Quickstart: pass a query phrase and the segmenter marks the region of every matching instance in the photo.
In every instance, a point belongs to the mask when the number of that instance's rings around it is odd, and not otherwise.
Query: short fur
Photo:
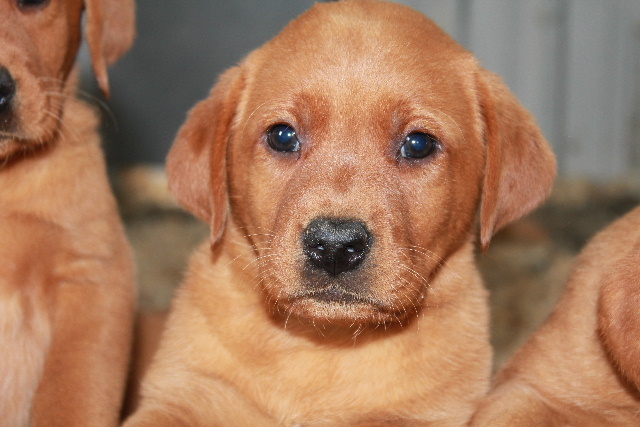
[[[128,49],[134,37],[134,6],[131,0],[54,0],[39,6],[21,6],[17,0],[0,0],[0,68],[11,77],[12,85],[4,83],[0,127],[0,415],[3,426],[117,426],[130,348],[132,315],[135,301],[134,271],[132,257],[108,182],[97,132],[98,120],[93,109],[76,98],[77,76],[73,66],[81,38],[81,19],[84,8],[87,13],[87,32],[96,74],[103,90],[108,91],[106,67]]]
[[[141,406],[125,426],[294,426],[399,425],[464,426],[488,385],[491,353],[488,341],[486,295],[473,259],[477,211],[484,247],[497,229],[526,213],[546,197],[555,174],[555,160],[533,120],[497,77],[479,67],[475,59],[426,17],[402,5],[373,1],[345,1],[316,5],[237,66],[225,72],[209,96],[192,110],[169,155],[167,166],[171,189],[181,203],[211,226],[211,242],[200,247],[193,256],[186,279],[176,297],[157,356],[144,380]],[[346,300],[324,300],[313,296],[302,250],[302,231],[317,217],[355,218],[365,223],[375,239],[366,262],[355,271],[326,281],[326,289],[336,289]],[[429,159],[403,160],[397,153],[407,133],[420,130],[438,137],[443,149]],[[265,135],[274,124],[287,123],[295,128],[303,144],[299,154],[283,154],[269,149]]]
[[[640,207],[636,209],[594,237],[579,257],[564,294],[549,319],[514,356],[497,376],[495,388],[483,402],[474,418],[473,426],[493,427],[512,426],[532,427],[536,426],[611,427],[640,425],[640,355],[638,343],[640,336],[640,315],[638,310],[640,277]]]

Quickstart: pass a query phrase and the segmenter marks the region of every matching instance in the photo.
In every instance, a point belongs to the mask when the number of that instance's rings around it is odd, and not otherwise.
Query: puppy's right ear
[[[196,216],[210,224],[212,244],[218,243],[223,233],[228,209],[226,171],[226,150],[230,131],[243,81],[240,67],[234,67],[224,73],[212,90],[208,98],[198,103],[190,112],[186,121],[181,128],[167,158],[167,172],[170,190],[179,203]]]

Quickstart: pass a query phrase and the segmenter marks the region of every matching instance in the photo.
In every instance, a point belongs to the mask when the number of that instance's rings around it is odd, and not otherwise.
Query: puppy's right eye
[[[270,147],[276,151],[283,152],[296,152],[300,150],[300,144],[295,129],[289,125],[279,124],[272,127],[267,133],[267,141]]]
[[[414,159],[419,159],[427,157],[437,152],[439,148],[439,144],[436,138],[428,134],[421,132],[413,132],[406,137],[400,151],[400,155],[405,158]]]

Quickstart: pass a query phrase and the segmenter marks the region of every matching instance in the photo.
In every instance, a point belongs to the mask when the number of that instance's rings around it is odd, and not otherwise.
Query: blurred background
[[[497,237],[488,253],[479,256],[494,307],[493,332],[498,364],[547,316],[562,289],[576,253],[595,232],[640,202],[640,3],[636,0],[398,0],[427,14],[479,58],[485,67],[500,74],[525,106],[533,112],[558,156],[560,177],[550,201],[533,215],[507,229]],[[249,52],[275,35],[285,24],[315,3],[310,0],[192,0],[184,3],[171,0],[138,0],[138,37],[133,50],[110,71],[112,95],[104,116],[105,145],[114,183],[139,264],[141,307],[152,310],[165,309],[181,277],[189,251],[206,236],[206,228],[176,207],[167,193],[162,163],[187,110],[206,95],[220,73],[240,60]],[[96,93],[91,74],[85,74],[86,90]],[[89,71],[86,52],[80,57]]]

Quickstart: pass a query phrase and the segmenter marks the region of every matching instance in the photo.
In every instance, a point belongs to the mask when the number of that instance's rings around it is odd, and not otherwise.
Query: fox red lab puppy
[[[548,320],[524,346],[498,375],[496,387],[484,401],[474,419],[473,426],[531,426],[618,427],[640,425],[640,313],[638,309],[640,282],[640,207],[631,212],[596,236],[580,255],[564,295]]]
[[[423,15],[398,4],[369,1],[346,1],[316,5],[222,77],[209,98],[196,105],[182,129],[167,161],[172,191],[187,208],[211,225],[212,245],[204,244],[193,256],[187,277],[175,301],[159,351],[143,383],[143,402],[126,426],[332,426],[364,424],[450,426],[464,425],[488,386],[491,353],[488,341],[486,295],[473,259],[475,219],[480,208],[482,242],[486,246],[495,230],[531,210],[547,195],[556,170],[553,156],[530,115],[523,110],[499,79],[482,69],[469,54]]]
[[[2,426],[117,426],[127,367],[135,293],[132,258],[108,183],[97,129],[98,121],[94,110],[76,98],[77,74],[73,66],[81,38],[82,13],[86,11],[86,29],[95,72],[103,91],[108,92],[106,68],[129,48],[134,36],[134,6],[131,0],[0,0],[0,240],[0,418]]]

